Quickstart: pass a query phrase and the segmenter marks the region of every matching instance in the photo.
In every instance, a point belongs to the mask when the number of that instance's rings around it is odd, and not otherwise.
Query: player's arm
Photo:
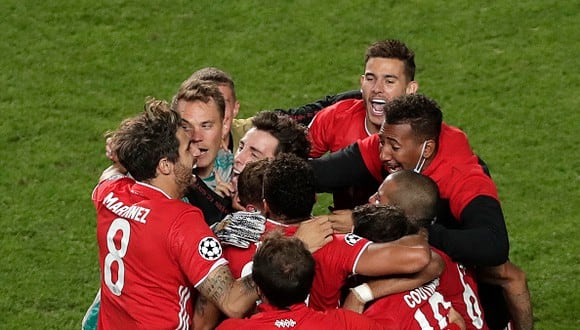
[[[215,329],[220,319],[222,314],[218,307],[201,294],[199,294],[196,298],[194,303],[194,307],[192,327],[193,330],[208,330]]]
[[[513,321],[515,329],[533,329],[533,315],[530,294],[525,273],[519,267],[508,261],[500,266],[492,267],[482,267],[478,269],[477,277],[484,282],[501,286]]]
[[[460,215],[461,228],[449,229],[439,224],[432,225],[429,229],[429,243],[445,252],[453,259],[468,265],[487,266],[493,266],[502,264],[508,260],[509,246],[508,237],[502,210],[498,200],[492,197],[480,195],[476,197],[466,205]]]
[[[197,288],[197,290],[217,306],[229,317],[241,318],[252,308],[258,298],[256,287],[250,276],[246,276],[236,280],[234,280],[228,265],[221,265],[210,272]]]
[[[284,109],[275,109],[274,112],[286,115],[292,118],[303,125],[308,126],[313,118],[318,112],[324,108],[329,106],[339,101],[346,99],[360,99],[362,96],[361,92],[357,90],[354,90],[334,95],[329,95],[323,98],[312,103],[307,104],[296,108]]]
[[[439,254],[431,251],[431,259],[427,267],[416,273],[378,278],[371,280],[356,287],[352,288],[343,305],[343,308],[362,313],[365,304],[370,301],[376,299],[393,294],[414,289],[440,276],[445,269],[445,263]]]
[[[396,274],[410,274],[422,271],[430,262],[431,252],[427,239],[422,235],[408,235],[392,242],[384,243],[372,243],[362,252],[354,270],[358,274],[369,276],[378,276]]]
[[[336,152],[331,153],[319,158],[308,160],[314,171],[316,181],[315,183],[317,192],[332,192],[349,186],[371,183],[376,185],[380,184],[371,174],[367,168],[361,154],[357,143],[354,143]]]

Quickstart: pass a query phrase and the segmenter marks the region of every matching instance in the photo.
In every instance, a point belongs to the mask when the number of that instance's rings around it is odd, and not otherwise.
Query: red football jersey
[[[308,131],[308,135],[311,142],[311,147],[310,156],[314,158],[320,157],[328,151],[333,152],[341,149],[357,141],[370,135],[368,131],[365,127],[366,108],[363,99],[346,99],[323,109],[316,114],[309,126]]]
[[[317,310],[333,309],[339,306],[340,291],[348,276],[353,273],[361,254],[371,242],[354,234],[340,235],[335,234],[332,241],[314,253],[313,256],[316,262],[316,271],[309,299],[309,306]],[[230,262],[230,267],[234,276],[244,276],[251,272],[252,259],[258,245],[254,244],[247,249],[240,248],[226,245],[224,248],[224,255]],[[269,232],[276,229],[281,229],[287,237],[295,234],[297,226],[286,225],[267,219],[265,233]]]
[[[248,319],[228,319],[222,322],[217,328],[217,330],[261,329],[259,330],[271,329],[297,329],[308,330],[331,329],[346,329],[359,330],[384,329],[379,323],[364,316],[347,310],[340,309],[336,309],[324,311],[316,311],[303,304],[292,305],[289,309],[279,309],[264,303],[258,306],[259,313],[255,314]]]
[[[222,256],[222,250],[219,242],[207,225],[200,210],[177,199],[172,199],[158,188],[125,177],[102,181],[93,192],[92,199],[97,212],[97,236],[99,248],[99,260],[101,272],[101,301],[98,324],[98,328],[107,329],[121,326],[125,329],[188,329],[191,322],[192,308],[191,301],[195,293],[194,287],[198,286],[213,269],[228,262]]]

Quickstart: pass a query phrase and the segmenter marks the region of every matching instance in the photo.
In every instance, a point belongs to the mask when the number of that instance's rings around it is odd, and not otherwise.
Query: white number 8
[[[125,270],[124,263],[122,259],[126,255],[130,234],[130,223],[125,219],[121,218],[117,218],[112,223],[107,233],[107,248],[109,252],[106,256],[104,263],[104,279],[107,286],[112,293],[117,296],[121,295],[124,285],[124,274]],[[111,267],[114,261],[118,264],[118,273],[116,282],[113,282],[112,278]],[[121,231],[120,247],[118,250],[115,244],[114,239],[118,231]]]

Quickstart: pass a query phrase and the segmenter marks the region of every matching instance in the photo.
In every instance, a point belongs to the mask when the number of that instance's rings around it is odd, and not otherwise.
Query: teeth
[[[382,105],[386,104],[386,101],[381,99],[372,99],[371,102],[373,103],[384,104]]]
[[[233,171],[234,174],[239,175],[241,172],[235,169]]]

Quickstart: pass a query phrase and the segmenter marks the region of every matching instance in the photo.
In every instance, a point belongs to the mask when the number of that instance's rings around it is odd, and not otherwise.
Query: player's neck
[[[366,132],[369,136],[378,133],[380,130],[380,125],[378,126],[372,123],[368,117],[369,116],[365,116],[364,124],[365,126],[365,130]]]

